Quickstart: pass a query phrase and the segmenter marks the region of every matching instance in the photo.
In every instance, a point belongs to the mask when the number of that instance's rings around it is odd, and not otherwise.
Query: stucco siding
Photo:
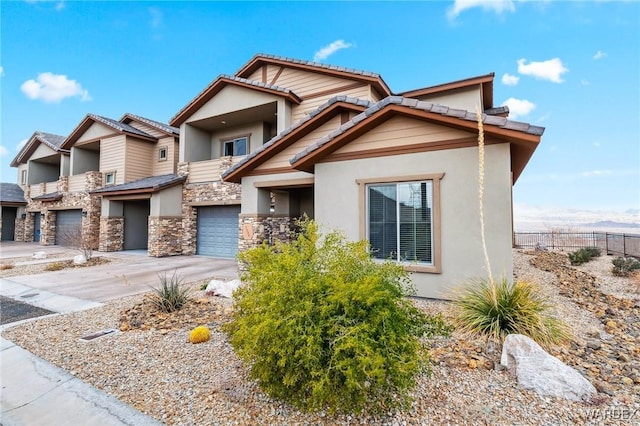
[[[157,163],[157,148],[156,144],[140,141],[129,137],[126,143],[125,166],[125,182],[133,181],[139,179],[152,176],[153,172],[153,163]]]
[[[473,136],[472,133],[435,124],[428,123],[418,120],[406,117],[399,116],[390,119],[356,140],[339,149],[334,153],[339,154],[359,152],[375,149],[437,142],[467,138]]]
[[[209,118],[215,116],[257,106],[275,102],[280,98],[278,96],[232,85],[228,85],[223,89],[188,118],[187,123]]]
[[[366,179],[407,176],[411,175],[444,173],[440,187],[441,273],[412,273],[411,277],[417,289],[417,294],[423,297],[450,298],[452,288],[471,278],[486,276],[480,235],[477,178],[478,168],[478,150],[474,147],[317,164],[315,168],[315,219],[327,229],[341,229],[352,240],[360,239],[361,222],[365,218],[360,203],[359,186],[355,179]],[[488,250],[493,274],[497,277],[503,275],[510,279],[513,271],[511,241],[511,201],[510,156],[508,144],[495,144],[486,147],[485,180],[485,221]]]
[[[104,125],[94,122],[80,137],[75,143],[74,145],[81,145],[85,142],[94,140],[105,136],[114,134],[116,131]]]
[[[337,129],[340,126],[341,120],[340,116],[338,115],[294,143],[259,166],[254,169],[258,170],[262,170],[285,167],[290,167],[290,159],[310,145],[333,130]]]
[[[116,171],[116,184],[121,184],[125,182],[125,143],[126,137],[123,135],[113,137],[102,140],[100,144],[100,171],[104,173]]]
[[[284,173],[244,177],[242,180],[242,192],[241,214],[270,214],[269,210],[271,202],[268,189],[257,189],[254,184],[260,182],[281,182],[283,185],[289,182],[299,179],[313,178],[315,176],[309,173],[297,171],[290,173]]]
[[[39,145],[33,153],[29,158],[29,160],[34,160],[55,155],[60,155],[55,151],[47,146],[43,144],[39,144]]]

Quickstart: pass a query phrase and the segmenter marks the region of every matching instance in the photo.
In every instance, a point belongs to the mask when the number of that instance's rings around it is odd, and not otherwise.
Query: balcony
[[[50,193],[57,192],[57,180],[52,182],[44,182],[36,184],[29,185],[29,195],[31,198]]]
[[[235,156],[233,157],[223,157],[219,159],[194,162],[188,163],[188,183],[202,183],[220,181],[221,179],[221,174],[229,168],[242,160],[245,156]]]

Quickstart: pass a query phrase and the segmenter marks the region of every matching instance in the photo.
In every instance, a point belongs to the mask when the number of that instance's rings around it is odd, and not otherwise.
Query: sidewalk
[[[5,339],[0,337],[0,422],[3,426],[68,425],[161,425],[161,423],[82,381]],[[102,304],[67,296],[63,296],[19,284],[7,279],[0,279],[0,295],[24,302],[59,313],[65,313],[97,307]],[[2,330],[30,320],[25,320],[1,326]],[[27,299],[21,296],[36,294]]]

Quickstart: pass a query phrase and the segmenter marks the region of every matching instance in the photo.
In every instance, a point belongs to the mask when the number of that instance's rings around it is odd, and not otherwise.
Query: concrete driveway
[[[198,256],[178,256],[155,258],[139,254],[127,254],[127,252],[116,252],[114,253],[95,253],[106,258],[115,258],[113,263],[83,268],[70,268],[54,272],[10,277],[5,280],[61,295],[97,302],[102,302],[149,291],[151,286],[159,286],[158,274],[172,275],[175,270],[185,283],[214,278],[226,280],[238,278],[238,267],[236,259],[221,259]],[[43,247],[33,243],[20,247],[2,244],[2,258],[28,256]],[[46,247],[44,251],[51,252],[57,248]],[[9,256],[10,251],[14,256]],[[121,258],[122,262],[116,260]]]

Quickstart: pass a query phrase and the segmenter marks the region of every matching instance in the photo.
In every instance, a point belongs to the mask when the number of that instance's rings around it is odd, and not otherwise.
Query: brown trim
[[[292,92],[283,92],[266,87],[261,87],[246,83],[240,82],[224,77],[219,77],[201,92],[175,115],[169,122],[170,126],[178,127],[184,122],[225,87],[229,84],[253,90],[270,94],[284,98],[295,104],[299,104],[303,101],[299,96]]]
[[[278,70],[270,83],[270,85],[275,85],[276,82],[281,75],[285,68],[281,66]]]
[[[185,204],[192,207],[220,206],[233,205],[239,205],[241,204],[241,200],[222,200],[216,201],[210,200],[212,201],[206,201],[192,202]]]
[[[361,240],[367,240],[366,229],[367,216],[366,201],[366,187],[368,184],[381,183],[398,183],[429,180],[433,182],[432,188],[433,190],[432,214],[433,222],[433,265],[424,265],[399,262],[406,271],[422,273],[434,273],[438,274],[442,272],[441,231],[441,201],[440,182],[446,173],[434,173],[432,174],[421,174],[398,176],[391,176],[376,178],[355,179],[359,189],[359,231]]]
[[[71,207],[67,206],[53,206],[46,209],[49,211],[53,211],[57,212],[60,211],[77,210],[81,210],[85,209],[81,206],[75,206]],[[45,214],[45,212],[41,212],[41,214]]]
[[[252,170],[244,176],[255,176],[275,174],[281,173],[285,173],[298,172],[299,170],[294,169],[291,167],[280,167],[276,168],[264,169],[256,170]]]
[[[359,82],[349,84],[335,88],[313,93],[303,97],[303,101],[307,101],[315,98],[333,94],[339,93],[356,88],[365,87],[366,85]]]
[[[70,149],[80,137],[83,134],[94,124],[98,124],[116,131],[115,133],[95,139],[95,140],[99,140],[117,135],[124,134],[136,138],[153,142],[157,142],[160,139],[152,136],[146,137],[142,135],[136,134],[126,131],[120,131],[114,128],[110,125],[101,121],[94,119],[90,115],[86,115],[84,119],[80,123],[69,135],[63,142],[60,148],[63,149]],[[93,142],[93,139],[89,141],[83,141],[81,144]]]
[[[300,187],[313,186],[315,181],[315,177],[307,177],[305,178],[301,178],[288,180],[284,180],[264,181],[254,182],[253,186],[256,188],[270,188],[287,187],[285,188]]]
[[[261,68],[261,79],[262,83],[266,83],[267,79],[267,67],[266,65]]]
[[[134,195],[114,195],[116,196],[103,195],[103,197],[109,201],[120,201],[135,200],[139,200],[150,199],[151,197],[151,193],[143,193],[145,194],[138,195],[132,194]]]
[[[93,143],[98,142],[102,141],[101,140],[110,138],[123,135],[121,133],[115,132],[116,133],[111,133],[104,136],[99,137],[91,139],[85,140],[78,142],[73,143],[73,147],[80,147],[84,145]]]
[[[343,111],[341,114],[341,125],[346,123],[350,119],[349,116],[349,112],[347,111]]]
[[[1,203],[0,201],[0,206],[5,207],[20,207],[25,206],[28,204],[25,202],[18,202],[2,201]]]
[[[471,87],[476,85],[480,85],[483,83],[492,82],[495,76],[494,72],[489,74],[483,75],[441,84],[437,85],[420,88],[398,93],[398,95],[405,97],[415,97],[447,91],[455,89]]]

